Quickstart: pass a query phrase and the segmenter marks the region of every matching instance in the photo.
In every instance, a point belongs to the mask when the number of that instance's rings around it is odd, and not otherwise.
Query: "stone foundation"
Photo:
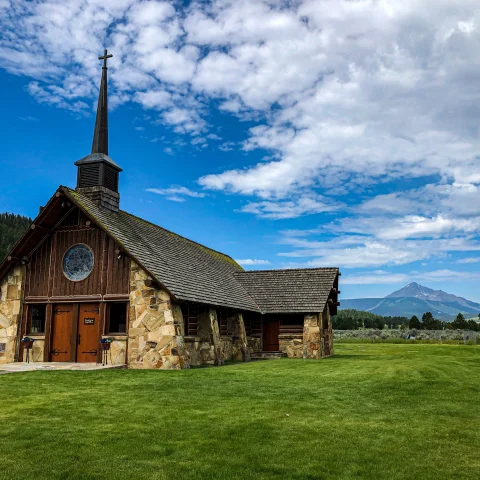
[[[228,332],[233,333],[230,335],[220,336],[216,308],[210,307],[200,314],[199,317],[197,336],[189,336],[185,337],[185,349],[187,353],[189,365],[193,366],[208,365],[222,365],[227,361],[250,361],[250,355],[251,347],[246,335],[242,314],[238,312],[234,312],[227,318],[228,326]]]
[[[200,337],[189,336],[184,338],[184,344],[189,366],[212,365],[214,364],[214,353],[213,348],[209,342],[202,341]]]
[[[303,334],[279,334],[279,347],[280,351],[286,354],[288,358],[303,358]]]
[[[34,338],[33,348],[30,351],[30,357],[29,355],[30,362],[44,362],[44,356],[45,336],[35,336],[29,335],[30,338]],[[22,361],[25,362],[26,360],[26,350],[24,347],[23,352],[23,357]]]
[[[222,358],[225,360],[232,360],[233,358],[233,337],[229,336],[221,336],[220,339],[221,350]]]
[[[107,356],[109,365],[125,365],[127,362],[126,354],[127,350],[127,336],[121,335],[114,336],[110,335],[103,335],[102,338],[110,338],[114,341],[110,345],[110,349]]]
[[[228,317],[228,331],[232,333],[232,359],[236,361],[250,361],[250,353],[248,347],[248,342],[244,325],[243,314],[238,312],[236,312]]]
[[[263,348],[262,343],[262,339],[260,336],[256,337],[249,336],[248,338],[247,336],[247,344],[248,350],[250,354],[258,353],[262,352]]]
[[[0,352],[0,364],[10,363],[16,361],[18,334],[22,311],[25,271],[25,266],[16,266],[10,270],[8,274],[0,281],[0,350],[5,350]]]
[[[127,364],[129,368],[150,369],[179,369],[188,367],[188,359],[185,353],[183,338],[183,319],[179,305],[175,305],[166,291],[157,286],[151,277],[142,269],[132,261],[130,272],[130,305]]]

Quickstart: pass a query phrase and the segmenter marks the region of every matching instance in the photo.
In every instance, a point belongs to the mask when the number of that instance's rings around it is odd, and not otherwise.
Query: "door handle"
[[[80,345],[81,341],[81,336],[82,335],[78,334],[78,345]]]

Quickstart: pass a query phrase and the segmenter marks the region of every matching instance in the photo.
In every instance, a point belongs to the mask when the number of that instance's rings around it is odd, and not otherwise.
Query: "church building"
[[[33,223],[0,265],[0,364],[25,361],[26,351],[24,338],[34,339],[29,358],[35,362],[102,362],[101,339],[111,341],[107,357],[109,365],[125,365],[129,368],[176,369],[202,365],[220,365],[229,360],[242,361],[273,356],[318,359],[334,354],[330,316],[337,312],[339,268],[325,268],[245,271],[231,257],[190,240],[122,210],[120,205],[119,178],[122,170],[108,155],[107,56],[105,49],[98,104],[91,154],[77,161],[77,182],[75,190],[61,185],[36,217]]]

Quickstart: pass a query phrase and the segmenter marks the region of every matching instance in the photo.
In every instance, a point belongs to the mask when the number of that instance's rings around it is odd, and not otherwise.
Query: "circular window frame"
[[[67,248],[62,258],[61,264],[62,272],[66,279],[72,282],[78,283],[84,281],[89,278],[89,277],[92,273],[95,267],[95,255],[93,250],[89,245],[79,242],[81,243],[76,243]],[[66,255],[75,247],[77,247],[78,246],[83,246],[87,248],[91,252],[93,261],[92,264],[92,268],[86,277],[85,278],[76,280],[69,277],[66,273],[64,267],[64,263]]]

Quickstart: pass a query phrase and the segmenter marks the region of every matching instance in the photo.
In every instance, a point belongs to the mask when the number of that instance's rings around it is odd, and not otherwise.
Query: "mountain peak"
[[[460,312],[467,316],[472,316],[476,317],[480,311],[480,304],[465,299],[439,290],[434,290],[419,284],[416,282],[412,282],[404,287],[382,298],[342,299],[341,309],[354,309],[373,313],[386,316],[404,316],[410,318],[413,314],[420,318],[423,313],[429,311],[437,318],[450,321]]]
[[[407,298],[407,297],[440,302],[460,302],[461,304],[472,303],[462,297],[459,297],[445,292],[441,290],[435,290],[421,285],[415,282],[412,282],[404,287],[388,295],[383,298]]]

